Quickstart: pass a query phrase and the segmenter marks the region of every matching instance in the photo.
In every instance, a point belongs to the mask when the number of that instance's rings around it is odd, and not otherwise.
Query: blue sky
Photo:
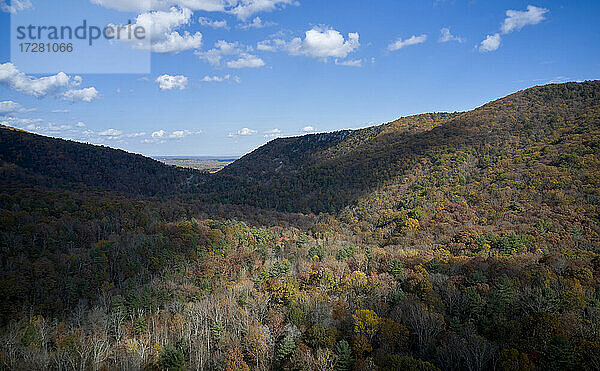
[[[109,146],[147,155],[242,155],[276,137],[368,126],[388,122],[402,116],[426,112],[467,110],[524,88],[553,82],[600,79],[600,3],[596,1],[544,1],[422,0],[418,1],[344,0],[156,0],[78,0],[81,9],[71,11],[70,0],[55,0],[54,15],[41,0],[14,0],[9,4],[0,0],[0,123],[43,134]],[[122,25],[128,19],[152,29],[151,74],[82,73],[72,63],[40,75],[27,72],[27,68],[11,61],[10,18],[38,13],[77,23],[87,11],[91,20]]]

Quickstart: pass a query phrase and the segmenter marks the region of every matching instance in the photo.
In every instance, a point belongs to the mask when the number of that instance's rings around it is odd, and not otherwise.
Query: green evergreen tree
[[[335,353],[337,357],[337,360],[335,368],[338,371],[346,371],[351,370],[354,360],[351,353],[351,349],[349,344],[346,340],[342,340],[337,343],[335,349]]]
[[[290,335],[286,335],[282,341],[277,352],[277,360],[280,362],[284,362],[288,357],[294,351],[296,347],[296,344],[294,338]]]

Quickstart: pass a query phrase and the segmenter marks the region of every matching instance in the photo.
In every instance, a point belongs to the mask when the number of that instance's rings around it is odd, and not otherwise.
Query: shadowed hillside
[[[42,136],[6,127],[0,127],[0,167],[1,181],[4,186],[35,185],[48,187],[69,188],[75,186],[85,186],[96,189],[146,196],[171,195],[189,189],[189,185],[196,181],[202,173],[192,170],[168,166],[146,157],[115,149]]]

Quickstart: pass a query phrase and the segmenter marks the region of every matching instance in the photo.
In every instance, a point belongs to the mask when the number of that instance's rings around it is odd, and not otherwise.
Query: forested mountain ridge
[[[43,136],[7,127],[0,127],[0,172],[2,176],[0,182],[5,186],[18,186],[24,184],[33,184],[54,188],[70,188],[74,186],[85,186],[93,189],[119,192],[141,196],[167,196],[189,191],[190,185],[198,181],[202,174],[197,171],[168,166],[146,157],[110,148]]]
[[[337,212],[408,171],[438,151],[450,148],[469,148],[478,156],[495,149],[513,145],[530,146],[558,133],[587,111],[600,104],[599,81],[534,87],[505,97],[468,112],[424,114],[402,118],[388,124],[362,129],[275,139],[215,174],[204,174],[197,171],[166,166],[142,156],[108,148],[51,138],[0,127],[0,159],[3,163],[3,182],[17,186],[21,181],[60,187],[72,184],[83,184],[96,189],[148,196],[187,196],[204,202],[242,204],[291,212]]]
[[[533,87],[464,113],[428,114],[406,117],[389,124],[365,129],[274,140],[234,163],[209,180],[205,193],[212,199],[233,203],[242,203],[288,211],[317,212],[336,212],[410,169],[436,152],[453,148],[467,148],[476,152],[475,156],[482,155],[487,151],[514,145],[516,140],[522,146],[533,145],[569,126],[579,117],[600,104],[600,81]]]

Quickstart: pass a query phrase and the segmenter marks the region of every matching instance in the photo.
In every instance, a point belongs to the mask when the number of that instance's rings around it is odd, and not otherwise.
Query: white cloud
[[[493,35],[487,35],[486,39],[484,39],[481,43],[479,47],[479,51],[482,52],[489,52],[497,50],[500,47],[502,38],[500,34],[498,33],[497,33]]]
[[[239,76],[233,76],[229,74],[226,75],[221,77],[222,76],[206,76],[200,81],[205,82],[225,82],[231,80],[232,80],[237,83],[238,83],[242,82]]]
[[[173,7],[166,11],[161,10],[143,13],[138,15],[134,24],[123,26],[133,29],[141,27],[147,31],[146,37],[140,40],[121,39],[121,41],[131,44],[133,48],[144,50],[151,50],[156,53],[178,53],[187,50],[196,49],[202,46],[202,40],[203,36],[199,31],[191,35],[187,30],[182,34],[174,30],[182,26],[190,24],[193,13],[189,8],[177,8]],[[124,27],[122,26],[110,25],[114,27]]]
[[[253,135],[257,133],[257,132],[258,131],[247,128],[243,128],[240,130],[238,130],[237,134],[240,135],[245,136],[249,135]]]
[[[169,34],[173,29],[190,23],[192,15],[192,11],[186,8],[182,9],[172,8],[167,11],[154,11],[140,14],[136,19],[136,21],[133,27],[140,26],[144,28],[149,34],[152,40],[161,39],[165,34]]]
[[[460,43],[464,42],[464,39],[458,36],[453,35],[450,30],[449,28],[445,27],[440,30],[441,36],[440,34],[439,42],[445,42],[456,41]]]
[[[282,132],[280,129],[276,128],[265,132],[264,135],[265,138],[273,138],[281,136]]]
[[[287,47],[287,43],[285,40],[279,39],[271,39],[269,40],[265,40],[257,43],[257,50],[261,51],[265,51],[274,52],[278,50],[285,50]]]
[[[167,10],[174,7],[186,8],[195,11],[224,12],[235,15],[239,19],[244,21],[253,15],[262,12],[268,12],[283,8],[288,5],[300,5],[296,0],[90,0],[95,4],[121,11],[134,12],[148,12],[154,10]]]
[[[232,77],[229,74],[222,77],[218,76],[206,76],[200,81],[207,82],[223,82],[228,80]]]
[[[203,35],[199,31],[192,35],[187,31],[182,35],[178,32],[174,31],[167,35],[161,40],[152,43],[152,51],[156,53],[179,53],[186,50],[201,48]]]
[[[254,135],[258,133],[258,131],[248,128],[243,128],[234,133],[230,133],[229,132],[228,137],[243,136],[249,136]]]
[[[199,58],[206,61],[213,66],[221,66],[224,57],[236,57],[238,58],[226,62],[225,65],[230,68],[252,68],[261,67],[265,65],[264,61],[260,58],[254,55],[249,53],[252,49],[252,48],[244,46],[236,42],[229,42],[222,40],[220,40],[215,43],[215,48],[202,52],[197,50],[195,53]]]
[[[98,133],[98,135],[103,136],[114,137],[121,136],[123,133],[123,131],[111,128],[109,129]]]
[[[239,1],[232,1],[238,4],[228,11],[228,12],[237,16],[240,20],[244,21],[253,15],[257,13],[264,12],[269,12],[281,8],[285,7],[287,5],[299,5],[295,0],[237,0]]]
[[[354,60],[339,61],[338,59],[335,59],[335,64],[337,65],[353,67],[362,67],[362,63],[363,61],[362,59]]]
[[[326,61],[328,57],[344,58],[354,51],[360,46],[358,33],[349,33],[347,39],[339,32],[333,29],[315,27],[313,29],[306,31],[304,39],[297,37],[288,42],[281,39],[271,39],[258,43],[257,49],[264,51],[273,51],[282,50],[286,51],[291,55],[303,55],[319,59]]]
[[[25,128],[29,130],[33,130],[37,128],[36,124],[44,121],[41,119],[34,119],[20,118],[8,116],[3,116],[5,117],[0,117],[0,124],[7,126],[15,127],[20,128]]]
[[[257,17],[254,18],[252,22],[245,24],[240,25],[239,28],[247,30],[248,29],[259,29],[276,25],[276,23],[274,22],[263,22],[261,18],[257,16]]]
[[[550,10],[543,8],[541,8],[530,5],[528,5],[526,11],[508,10],[506,12],[507,17],[504,22],[501,28],[502,34],[507,34],[511,32],[521,30],[524,26],[529,25],[535,25],[545,20],[545,14]]]
[[[32,3],[28,0],[0,0],[0,10],[4,12],[11,13],[15,13],[32,7]],[[10,1],[11,6],[7,4],[7,1]]]
[[[198,21],[200,25],[210,27],[215,29],[222,28],[227,29],[229,28],[226,20],[218,21],[214,21],[209,19],[205,17],[199,17]]]
[[[322,58],[333,57],[344,58],[360,46],[358,33],[349,33],[346,41],[341,33],[332,29],[321,29],[315,28],[306,32],[304,40],[297,38],[293,39],[289,47],[292,54],[301,54],[317,58]]]
[[[40,97],[45,96],[58,90],[66,88],[69,86],[70,78],[65,73],[61,72],[55,75],[39,78],[28,76],[21,72],[11,63],[6,63],[4,64],[0,64],[0,84],[6,85],[15,90],[25,94]]]
[[[72,89],[81,85],[82,79],[79,75],[72,78],[62,72],[55,75],[38,78],[27,75],[21,72],[11,63],[0,64],[0,85],[4,85],[21,93],[38,97],[44,97],[50,95],[55,95],[65,100],[90,102],[98,96],[97,90],[93,87],[79,90]]]
[[[315,130],[316,129],[312,126],[307,126],[303,128],[302,131],[307,133],[310,132],[314,132]]]
[[[162,130],[155,131],[151,134],[151,138],[147,138],[140,141],[143,143],[157,143],[159,144],[166,143],[167,140],[180,140],[192,135],[202,134],[202,131],[178,130],[171,132],[170,135],[167,131],[160,129]],[[141,136],[145,136],[145,133],[141,133]]]
[[[1,115],[23,111],[23,107],[20,104],[13,101],[4,101],[0,102],[0,115]]]
[[[99,93],[95,87],[89,87],[91,88],[78,89],[74,89],[68,90],[62,94],[63,99],[70,101],[80,101],[89,103],[93,101],[99,97]]]
[[[245,53],[237,60],[227,62],[227,67],[236,69],[245,68],[256,68],[264,66],[265,64],[263,60],[257,56]]]
[[[52,122],[48,122],[42,119],[30,119],[11,117],[0,117],[0,123],[11,126],[20,128],[38,133],[44,135],[59,136],[65,138],[90,142],[94,142],[100,144],[107,140],[123,142],[130,138],[144,137],[147,133],[141,132],[128,133],[119,129],[111,128],[100,131],[91,130],[86,128],[86,124],[80,121],[73,125],[65,124],[59,124]]]
[[[422,34],[424,35],[416,36],[414,35],[410,37],[410,38],[406,40],[402,40],[402,38],[400,38],[394,42],[393,42],[388,46],[388,50],[391,51],[395,51],[403,48],[407,46],[415,45],[420,44],[426,42],[427,38],[427,34]]]
[[[188,130],[179,130],[177,131],[173,131],[169,136],[170,139],[182,139],[190,135],[194,134],[194,133]]]
[[[204,52],[196,51],[195,54],[201,59],[205,60],[210,64],[214,66],[219,66],[224,56],[238,55],[246,51],[239,43],[235,42],[231,43],[223,40],[220,40],[215,43],[215,48],[209,50]]]
[[[181,75],[173,76],[166,74],[160,76],[156,79],[156,83],[158,83],[161,90],[170,90],[177,89],[182,90],[186,88],[188,81],[187,77]]]
[[[486,39],[482,41],[478,48],[479,52],[489,52],[497,50],[500,47],[502,39],[501,34],[505,35],[515,31],[519,31],[524,27],[528,25],[536,25],[546,19],[545,14],[550,10],[543,8],[539,8],[528,4],[526,11],[508,10],[505,12],[507,17],[501,26],[501,33],[496,33],[493,35],[487,35]]]

